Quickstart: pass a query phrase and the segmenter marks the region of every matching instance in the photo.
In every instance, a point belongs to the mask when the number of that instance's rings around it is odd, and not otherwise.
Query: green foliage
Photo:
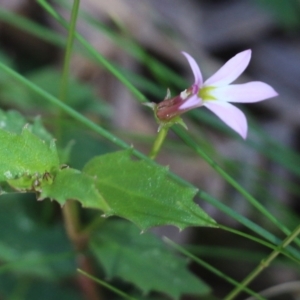
[[[96,157],[89,161],[82,171],[66,167],[60,167],[57,151],[53,138],[45,129],[37,117],[31,125],[27,123],[25,118],[15,111],[0,112],[0,154],[3,159],[0,165],[0,181],[3,189],[8,192],[7,184],[19,191],[37,192],[39,199],[51,198],[63,205],[70,199],[77,199],[84,207],[100,209],[107,216],[120,216],[133,222],[144,230],[150,227],[167,224],[175,225],[182,229],[188,226],[216,226],[214,221],[193,202],[197,189],[182,186],[169,177],[167,168],[150,164],[144,161],[136,161],[131,158],[131,150],[114,152]],[[171,253],[157,240],[149,234],[140,235],[138,230],[125,222],[109,222],[91,241],[91,246],[97,258],[105,256],[104,268],[108,276],[123,278],[139,287],[143,292],[156,291],[163,291],[177,299],[183,293],[200,295],[208,293],[210,289],[187,270],[185,261]],[[24,241],[19,239],[20,233],[14,234],[19,240],[22,251],[16,256],[15,240],[2,231],[0,247],[1,253],[0,259],[6,263],[2,268],[2,272],[9,271],[19,274],[49,278],[53,275],[51,266],[44,262],[44,253],[32,257],[26,252],[36,248],[33,244],[26,248],[22,246]],[[36,238],[41,235],[55,243],[56,234],[61,231],[58,226],[50,230],[35,225],[24,213],[21,218],[19,206],[10,201],[11,207],[2,211],[4,215],[0,218],[6,224],[9,234],[13,231],[9,229],[11,222],[21,221],[31,225],[30,234],[21,235],[27,240],[39,242]],[[118,258],[121,267],[116,269],[112,268],[115,264],[116,252],[122,244],[122,256]],[[31,287],[35,279],[30,279],[26,289],[28,295],[35,295]],[[37,266],[28,270],[28,264],[37,264]],[[126,276],[129,267],[133,272]],[[15,280],[7,278],[9,284]],[[21,259],[21,263],[12,263]],[[156,269],[158,264],[163,269]],[[170,286],[167,292],[165,286]],[[4,203],[2,198],[2,209]]]
[[[7,181],[10,185],[18,190],[33,190],[35,185],[38,185],[40,181],[46,179],[45,174],[55,172],[59,165],[59,162],[55,144],[53,139],[50,144],[40,139],[34,134],[30,130],[26,125],[20,134],[13,133],[2,129],[0,129],[0,139],[1,143],[0,152],[0,157],[2,158],[0,166],[0,182],[4,182]],[[6,127],[4,122],[2,127]]]
[[[54,199],[62,205],[69,199],[75,199],[79,201],[84,207],[94,208],[99,209],[105,212],[111,212],[109,207],[97,189],[95,183],[95,179],[91,176],[89,176],[77,170],[73,169],[66,168],[58,171],[54,178],[53,183],[49,184],[45,181],[41,183],[40,189],[41,193],[39,197],[41,199],[47,198]]]
[[[149,233],[140,234],[137,228],[126,222],[122,221],[111,221],[104,224],[91,239],[90,246],[94,254],[104,268],[106,273],[109,278],[119,277],[128,282],[134,283],[137,286],[145,293],[152,291],[160,291],[168,294],[174,299],[178,299],[183,294],[203,295],[208,294],[210,290],[207,285],[187,270],[187,261],[172,252],[158,239]]]
[[[193,188],[185,187],[168,177],[167,168],[158,166],[151,165],[144,161],[133,161],[130,157],[131,151],[126,150],[96,157],[86,164],[82,171],[96,178],[96,184],[98,189],[106,200],[112,210],[106,215],[117,215],[123,217],[132,221],[142,229],[146,229],[150,227],[169,224],[174,225],[182,229],[189,226],[216,226],[215,222],[197,205],[192,200],[198,190]]]
[[[150,227],[168,224],[177,226],[182,229],[188,226],[215,226],[215,222],[192,201],[197,191],[193,188],[185,187],[168,177],[168,172],[167,168],[151,165],[143,161],[133,161],[130,157],[131,151],[121,151],[95,157],[87,163],[82,172],[66,167],[60,168],[56,147],[53,138],[50,142],[45,142],[32,132],[35,132],[48,140],[50,136],[38,120],[31,126],[27,125],[21,129],[25,122],[24,118],[15,112],[1,113],[0,118],[0,124],[9,131],[0,129],[0,157],[5,157],[0,166],[0,182],[7,183],[16,190],[37,192],[39,199],[49,198],[56,200],[63,206],[68,199],[77,199],[84,207],[100,209],[107,216],[120,216],[133,222],[144,230]],[[9,190],[2,184],[3,189]]]

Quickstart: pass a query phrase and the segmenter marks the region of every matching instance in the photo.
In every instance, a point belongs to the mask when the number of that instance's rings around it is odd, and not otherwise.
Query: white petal
[[[241,110],[234,106],[230,104],[225,102],[213,101],[208,101],[204,103],[204,107],[205,106],[214,113],[225,123],[239,134],[245,139],[247,134],[247,122],[246,118],[244,114]]]
[[[193,95],[184,102],[179,108],[179,110],[189,110],[197,107],[202,106],[202,99],[197,96],[198,95]]]
[[[220,86],[229,84],[239,77],[241,75],[248,65],[250,61],[251,57],[251,51],[250,49],[239,53],[232,58],[228,61],[213,75],[208,79],[205,81],[204,86]]]
[[[248,103],[261,101],[277,96],[278,94],[271,86],[265,83],[261,82],[248,82],[250,83],[231,85],[218,87],[210,92],[210,95],[219,101],[230,102]]]
[[[186,58],[187,59],[189,63],[191,68],[194,75],[195,84],[199,87],[202,86],[203,82],[202,75],[200,69],[198,65],[192,56],[185,52],[181,52]]]

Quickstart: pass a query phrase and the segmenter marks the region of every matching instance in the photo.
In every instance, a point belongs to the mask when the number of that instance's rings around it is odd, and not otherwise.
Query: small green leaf
[[[17,134],[0,129],[0,155],[1,159],[0,170],[0,182],[8,181],[11,186],[17,189],[26,190],[31,190],[34,184],[46,174],[44,173],[52,173],[58,168],[59,162],[55,144],[53,139],[49,144],[42,140],[32,133],[30,131],[27,127],[24,127],[21,134]]]
[[[173,299],[177,299],[183,294],[203,295],[208,294],[210,290],[207,285],[188,270],[186,260],[176,255],[172,252],[158,239],[149,233],[141,234],[136,227],[127,222],[115,221],[106,222],[91,240],[90,245],[91,249],[96,257],[104,268],[106,275],[110,278],[119,277],[126,281],[133,283],[145,293],[152,291],[157,291],[169,294]]]
[[[144,161],[133,161],[130,157],[131,151],[120,151],[93,158],[84,168],[83,172],[96,178],[96,186],[103,197],[111,208],[111,212],[105,214],[108,215],[116,215],[130,220],[143,229],[167,224],[176,226],[182,229],[189,226],[215,226],[215,221],[208,216],[200,207],[193,202],[193,198],[197,190],[193,188],[185,187],[171,179],[167,173],[167,168],[151,165]]]
[[[93,208],[99,209],[106,213],[110,213],[110,209],[106,202],[98,191],[95,185],[95,179],[90,176],[79,171],[71,168],[67,168],[58,171],[53,181],[49,185],[46,180],[42,182],[39,188],[41,192],[39,199],[43,199],[49,197],[50,199],[54,199],[62,205],[64,205],[67,200],[70,199],[78,200],[84,207]]]

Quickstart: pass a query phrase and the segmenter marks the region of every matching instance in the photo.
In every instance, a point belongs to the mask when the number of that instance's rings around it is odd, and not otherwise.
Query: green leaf
[[[95,157],[84,167],[83,172],[96,178],[96,186],[103,197],[111,208],[111,211],[106,213],[107,216],[116,215],[127,219],[133,222],[144,230],[148,228],[167,224],[176,226],[182,229],[189,226],[215,226],[215,221],[208,216],[200,207],[193,202],[193,198],[197,190],[193,188],[185,187],[168,177],[167,168],[151,165],[144,161],[133,161],[130,157],[131,151],[126,150]]]
[[[134,284],[138,287],[145,293],[152,291],[157,291],[169,294],[173,299],[177,299],[183,294],[203,295],[208,294],[210,290],[207,285],[188,270],[186,260],[176,255],[172,252],[158,239],[149,233],[141,234],[136,227],[127,222],[115,221],[106,222],[91,240],[90,247],[96,257],[104,268],[108,278],[119,277],[126,281]]]
[[[26,277],[27,279],[36,277],[40,279],[50,279],[57,280],[64,277],[72,275],[76,267],[74,260],[75,255],[68,240],[64,229],[60,225],[56,224],[47,225],[43,222],[36,220],[30,216],[34,204],[37,212],[41,214],[41,209],[42,203],[38,203],[34,198],[24,194],[7,194],[1,196],[1,201],[0,218],[2,226],[0,232],[0,258],[1,262],[0,269],[0,281],[10,273]],[[28,205],[31,209],[29,213]]]
[[[38,184],[39,180],[43,180],[44,175],[48,173],[51,174],[58,168],[59,162],[55,144],[53,139],[49,144],[42,140],[32,133],[26,125],[23,129],[21,134],[17,134],[0,129],[0,155],[1,159],[0,170],[0,182],[4,182],[6,181],[13,187],[19,190],[33,190],[34,185]]]
[[[50,184],[46,181],[42,181],[40,188],[41,193],[39,197],[41,199],[47,198],[54,199],[62,205],[64,205],[67,200],[70,199],[78,200],[84,207],[100,209],[106,213],[110,213],[110,208],[105,201],[101,195],[98,191],[95,184],[95,179],[90,176],[72,168],[60,169],[53,180]]]

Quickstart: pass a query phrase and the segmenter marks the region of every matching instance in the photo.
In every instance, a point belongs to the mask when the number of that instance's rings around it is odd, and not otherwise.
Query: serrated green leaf
[[[42,178],[44,174],[53,172],[59,167],[59,162],[55,144],[53,140],[49,144],[42,140],[32,133],[30,131],[27,127],[24,127],[21,134],[17,134],[0,129],[0,155],[1,159],[0,170],[0,182],[4,182],[6,181],[13,187],[17,189],[31,190],[36,181]]]
[[[54,199],[62,205],[64,205],[67,200],[71,199],[78,200],[84,207],[93,208],[99,209],[106,213],[110,213],[110,209],[109,207],[97,189],[95,185],[95,179],[90,176],[79,171],[71,168],[67,168],[58,171],[56,175],[51,184],[49,184],[45,181],[42,182],[40,188],[41,193],[39,198],[42,199],[49,197],[50,199]]]
[[[149,164],[144,161],[133,161],[130,157],[130,151],[120,151],[93,158],[84,168],[83,172],[92,176],[96,177],[96,185],[99,191],[111,208],[111,212],[106,215],[116,215],[127,219],[133,222],[143,229],[167,224],[176,226],[182,229],[189,226],[214,226],[215,222],[197,205],[193,202],[193,198],[197,190],[193,188],[185,187],[174,181],[168,176],[166,168]]]
[[[209,293],[210,289],[205,283],[188,271],[186,260],[176,255],[172,252],[158,239],[149,233],[141,235],[138,229],[126,221],[115,221],[106,222],[91,240],[90,247],[96,257],[104,268],[108,278],[119,277],[126,281],[133,283],[145,293],[152,291],[159,291],[169,294],[173,299],[177,299],[183,294],[203,295]]]

